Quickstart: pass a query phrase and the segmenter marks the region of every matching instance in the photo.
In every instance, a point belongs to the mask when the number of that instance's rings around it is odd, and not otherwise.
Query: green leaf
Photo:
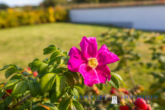
[[[48,64],[44,63],[42,63],[39,68],[38,71],[39,74],[41,74],[45,73],[48,66]]]
[[[119,82],[117,78],[113,75],[111,75],[111,77],[110,81],[107,82],[113,87],[117,89],[119,89]]]
[[[29,76],[28,79],[29,80],[35,81],[37,80]]]
[[[58,110],[58,109],[54,104],[50,103],[45,103],[43,104],[51,109],[49,110]]]
[[[96,84],[97,88],[101,90],[103,89],[103,84],[102,83],[100,84]]]
[[[62,59],[58,60],[56,64],[62,64],[60,65],[64,64],[64,56]]]
[[[1,102],[0,105],[0,110],[5,110],[4,103],[5,102]]]
[[[18,82],[15,86],[11,94],[12,94],[13,97],[17,98],[23,95],[24,92],[25,94],[25,90],[26,91],[28,87],[28,83],[27,82],[23,80],[23,81]]]
[[[80,87],[78,86],[74,86],[74,88],[75,88],[79,91],[77,92],[83,93],[84,90]]]
[[[5,91],[0,90],[0,97],[2,97],[5,93]]]
[[[31,70],[34,71],[38,68],[39,68],[42,63],[43,62],[38,59],[35,59],[30,65]]]
[[[76,107],[76,110],[84,110],[83,106],[77,101],[75,100],[73,101],[72,102],[72,109],[75,109]]]
[[[69,57],[65,57],[64,60],[64,64],[68,65],[66,64],[68,64],[68,60],[71,59]]]
[[[73,88],[72,93],[73,91],[73,95],[78,96],[79,94],[76,88]]]
[[[26,76],[28,75],[32,75],[31,74],[25,71],[22,73],[22,74]]]
[[[9,80],[5,85],[4,87],[5,89],[16,84],[16,83],[20,81],[19,79],[12,79],[14,80]]]
[[[56,82],[55,91],[60,92],[60,78],[57,74],[56,76]]]
[[[57,56],[59,57],[55,57],[50,60],[48,64],[49,65],[53,64],[53,63],[61,60],[64,56]]]
[[[20,74],[17,74],[13,75],[10,79],[10,80],[17,79],[22,79],[23,76]]]
[[[69,107],[71,101],[71,97],[69,98],[70,97],[67,97],[63,98],[59,105],[59,110],[67,110]]]
[[[113,74],[118,80],[122,82],[122,83],[125,87],[125,84],[121,76],[120,75],[113,72],[110,73]]]
[[[79,77],[77,72],[70,72],[75,79],[79,82]]]
[[[69,53],[68,51],[64,51],[66,52],[63,52],[67,57]]]
[[[41,87],[44,93],[47,91],[49,91],[54,83],[56,76],[56,74],[54,73],[48,73],[42,77],[41,80]]]
[[[47,110],[45,107],[41,106],[37,106],[32,110]]]
[[[45,58],[43,61],[43,63],[48,63],[49,59],[50,58]]]
[[[60,74],[58,73],[63,73],[67,70],[69,69],[63,67],[59,67],[57,68],[56,68],[53,70],[54,72]]]
[[[11,67],[16,67],[16,65],[12,64],[8,64],[10,65],[6,65],[1,69],[0,70],[1,71],[7,69]]]
[[[61,51],[57,50],[50,56],[50,59],[52,59],[56,57],[61,54]]]
[[[64,91],[66,86],[65,78],[62,76],[60,78],[60,91]]]
[[[60,91],[60,78],[57,74],[56,76],[56,80],[55,87],[55,91],[51,97],[50,101],[53,103],[59,100],[60,98],[64,93],[64,91]]]
[[[69,89],[67,89],[68,94],[71,95],[78,96],[79,95],[77,89],[75,88],[71,89],[70,87]]]
[[[62,52],[64,51],[60,48],[57,49]]]
[[[55,91],[51,97],[50,99],[51,103],[57,102],[60,98],[64,95],[65,91],[58,93],[60,92]]]
[[[48,72],[52,72],[54,70],[54,66],[50,67],[49,67],[47,71]]]
[[[13,74],[19,71],[18,70],[16,67],[14,67],[7,69],[7,71],[5,73],[5,77],[7,78],[11,76]]]
[[[66,72],[63,74],[65,79],[70,86],[70,87],[74,88],[75,81],[74,81],[73,77],[70,72]]]
[[[19,107],[17,110],[23,110],[30,107],[30,102],[26,102],[26,103]]]
[[[7,96],[9,97],[6,97],[4,101],[4,105],[7,106],[12,102],[13,98],[11,96]]]
[[[33,81],[29,81],[29,88],[31,95],[35,97],[35,96],[39,95],[41,91],[41,87],[40,86],[37,82]]]
[[[55,51],[56,49],[56,47],[54,45],[50,45],[42,51],[44,51],[43,55],[44,53],[44,55],[49,54]]]

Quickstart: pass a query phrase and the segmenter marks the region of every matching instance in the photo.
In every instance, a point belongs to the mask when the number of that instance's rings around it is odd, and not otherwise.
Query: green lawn
[[[79,43],[84,35],[88,37],[93,36],[99,36],[103,31],[107,31],[108,27],[103,26],[89,25],[78,24],[64,23],[53,23],[51,24],[46,24],[31,26],[26,26],[13,28],[5,29],[0,30],[0,68],[8,64],[13,64],[13,63],[17,65],[25,68],[29,62],[36,58],[43,59],[47,57],[43,55],[43,48],[47,47],[48,45],[52,44],[58,47],[60,47],[64,50],[68,50],[73,46],[79,46]],[[0,82],[4,81],[4,73],[0,71]]]
[[[60,47],[64,50],[68,50],[73,46],[79,47],[79,44],[83,36],[88,36],[86,37],[94,36],[92,37],[97,36],[97,39],[100,39],[100,35],[101,33],[109,30],[109,27],[105,26],[91,25],[78,24],[64,23],[54,23],[50,24],[46,24],[30,26],[25,26],[0,30],[0,68],[8,64],[15,64],[21,67],[26,68],[29,62],[36,58],[43,59],[47,57],[43,55],[43,48],[44,48],[51,44],[56,45],[56,47]],[[145,86],[146,90],[147,89],[152,81],[152,77],[146,74],[146,71],[142,69],[140,73],[133,73],[134,75],[135,81],[140,84]],[[128,88],[132,87],[132,85],[130,81],[129,75],[124,73],[125,72],[119,72],[125,81]],[[4,71],[0,73],[0,82],[6,81],[5,80],[4,75]],[[113,64],[111,64],[110,67],[112,66],[113,68]],[[99,43],[99,47],[101,46]]]

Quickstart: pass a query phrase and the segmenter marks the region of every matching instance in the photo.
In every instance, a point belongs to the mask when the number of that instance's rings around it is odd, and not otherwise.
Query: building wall
[[[154,30],[165,31],[165,5],[161,5],[163,6],[143,6],[125,7],[106,8],[102,8],[84,9],[71,9],[69,13],[69,14],[71,21],[72,22],[82,23],[86,23],[105,24],[111,24],[117,26],[134,28],[139,29],[150,30]]]

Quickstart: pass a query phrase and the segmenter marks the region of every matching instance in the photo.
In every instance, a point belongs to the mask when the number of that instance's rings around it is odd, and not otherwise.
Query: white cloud
[[[5,3],[10,6],[15,6],[18,5],[16,6],[30,5],[37,5],[43,1],[44,0],[0,0],[0,3]]]

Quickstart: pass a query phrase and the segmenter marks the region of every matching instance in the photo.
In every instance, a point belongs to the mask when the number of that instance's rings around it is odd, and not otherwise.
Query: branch
[[[30,94],[28,95],[21,100],[14,105],[10,107],[13,108],[14,108],[19,105],[25,102],[27,98],[28,99],[32,97],[32,95]]]

